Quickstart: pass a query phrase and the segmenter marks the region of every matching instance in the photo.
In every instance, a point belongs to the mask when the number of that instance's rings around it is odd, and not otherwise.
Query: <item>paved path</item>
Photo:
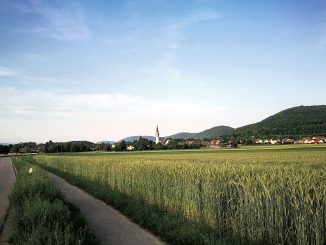
[[[12,166],[11,159],[8,157],[0,157],[0,230],[2,229],[2,225],[3,225],[10,202],[9,201],[9,195],[12,187],[13,187],[15,180],[15,174]],[[0,244],[3,244],[7,242],[8,235],[8,233],[5,237],[2,232],[0,236]],[[6,230],[5,228],[3,231]]]
[[[151,234],[134,223],[114,209],[106,204],[102,201],[97,199],[86,193],[79,188],[70,184],[63,179],[47,171],[45,171],[50,180],[63,194],[66,200],[79,208],[82,214],[88,222],[91,230],[95,234],[99,237],[102,244],[122,245],[147,245],[151,244],[156,245],[160,245],[165,244],[153,235]]]

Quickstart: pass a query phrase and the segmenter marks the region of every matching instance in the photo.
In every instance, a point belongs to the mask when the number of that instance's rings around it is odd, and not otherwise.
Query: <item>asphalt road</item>
[[[99,237],[101,244],[122,245],[159,245],[166,244],[150,233],[131,221],[116,210],[102,201],[93,197],[77,187],[70,184],[63,179],[47,171],[45,171],[50,180],[63,194],[66,200],[79,208],[83,216],[87,221],[92,232]]]
[[[15,182],[15,174],[12,165],[11,159],[8,157],[0,157],[0,231],[3,225],[10,202],[9,201],[9,195],[12,188]],[[3,238],[3,234],[1,234],[0,237],[0,244],[4,243]]]

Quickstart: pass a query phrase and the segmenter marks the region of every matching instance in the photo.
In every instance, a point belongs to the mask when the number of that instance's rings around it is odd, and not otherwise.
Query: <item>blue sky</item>
[[[326,78],[326,0],[305,1],[301,0],[236,1],[232,0],[177,0],[83,1],[1,0],[0,8],[0,142],[34,141],[38,142],[78,140],[118,140],[129,135],[154,135],[157,123],[163,136],[183,131],[196,132],[218,125],[241,126],[259,121],[272,114],[292,106],[325,104]]]

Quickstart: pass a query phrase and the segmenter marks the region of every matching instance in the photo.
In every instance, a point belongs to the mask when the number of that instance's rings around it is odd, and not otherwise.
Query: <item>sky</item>
[[[61,141],[86,140],[95,142],[103,140],[117,140],[134,135],[154,135],[158,124],[162,137],[181,132],[198,132],[214,126],[223,125],[238,127],[257,122],[280,111],[294,106],[326,104],[326,0],[177,0],[91,0],[72,1],[18,0],[0,0],[0,143]]]

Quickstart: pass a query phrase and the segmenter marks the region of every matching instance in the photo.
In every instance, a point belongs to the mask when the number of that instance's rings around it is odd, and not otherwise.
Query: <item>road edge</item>
[[[9,199],[9,204],[7,208],[6,206],[6,212],[3,218],[3,223],[0,224],[0,242],[2,242],[3,231],[5,226],[8,225],[8,221],[9,211],[11,207],[11,204]],[[15,185],[17,175],[17,171],[14,165],[11,161],[11,163],[15,176],[15,180],[14,183]],[[11,160],[11,158],[10,156],[0,156],[3,157],[9,157],[10,159]]]

